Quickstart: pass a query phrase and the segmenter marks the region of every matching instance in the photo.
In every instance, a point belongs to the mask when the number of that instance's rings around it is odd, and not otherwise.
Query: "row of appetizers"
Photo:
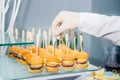
[[[26,48],[15,46],[13,46],[9,48],[9,52],[8,56],[15,59],[19,62],[27,66],[29,71],[34,73],[39,72],[41,72],[43,68],[45,68],[47,72],[57,72],[59,69],[59,67],[62,67],[63,70],[73,70],[75,68],[81,69],[85,69],[87,68],[89,64],[88,61],[88,57],[89,57],[87,53],[83,51],[82,52],[76,51],[78,50],[73,50],[69,48],[67,48],[64,44],[60,44],[58,48],[54,48],[54,47],[50,45],[45,48],[42,48],[34,46],[30,46]]]

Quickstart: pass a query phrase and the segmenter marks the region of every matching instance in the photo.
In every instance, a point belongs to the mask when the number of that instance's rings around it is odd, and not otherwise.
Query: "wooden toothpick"
[[[32,33],[29,31],[27,31],[26,35],[27,33],[27,40],[28,42],[33,40],[32,37]]]
[[[74,32],[74,50],[76,50],[76,44],[77,32]]]
[[[38,29],[39,43],[40,43],[41,29]],[[40,44],[39,44],[40,45]],[[39,46],[40,47],[40,46]]]
[[[51,29],[48,29],[48,45],[50,45],[50,41],[51,33]]]
[[[26,31],[26,37],[27,35],[26,39],[29,43],[29,31]]]
[[[31,37],[31,41],[35,40],[34,39],[35,30],[36,29],[32,28]]]
[[[9,32],[8,34],[10,38],[11,42],[15,42],[15,40],[14,31],[12,27],[10,30],[10,34]]]
[[[80,37],[80,48],[82,53],[83,49],[83,45],[82,47],[83,41],[83,37],[81,32]]]
[[[53,43],[52,52],[52,56],[54,56],[54,51],[56,39],[57,38],[53,37]]]
[[[41,29],[38,29],[38,35],[42,34],[41,33]]]
[[[68,56],[68,34],[65,35],[66,39],[66,43],[67,51],[66,50]]]
[[[46,33],[44,29],[43,34],[43,48],[45,48],[45,33]]]
[[[31,37],[32,33],[30,31],[26,31],[26,38],[27,42],[30,42],[31,41]],[[32,50],[30,52],[32,55]]]
[[[33,41],[33,37],[31,31],[29,34],[29,40],[32,41]]]
[[[47,45],[47,33],[45,29],[44,34],[45,44],[45,48]]]
[[[39,43],[40,37],[38,33],[36,36],[36,54],[39,55],[39,50],[38,52],[39,48]]]
[[[60,34],[59,43],[59,45],[62,44],[62,34]],[[60,46],[60,50],[62,50],[62,46]]]
[[[35,29],[33,28],[32,28],[32,33],[33,37],[35,33]]]
[[[71,31],[70,29],[68,32],[68,41],[70,41]]]
[[[15,35],[16,33],[15,39],[18,40],[18,30],[19,29],[15,28]]]
[[[24,43],[25,39],[25,30],[22,30],[22,40]]]

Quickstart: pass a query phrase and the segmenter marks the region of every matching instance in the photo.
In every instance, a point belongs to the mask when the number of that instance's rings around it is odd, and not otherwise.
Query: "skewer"
[[[22,42],[26,41],[25,40],[25,32],[26,31],[22,30]],[[22,46],[23,48],[23,45]]]
[[[48,29],[48,45],[50,45],[50,39],[51,33],[51,29]]]
[[[71,31],[70,29],[68,32],[68,41],[70,41]]]
[[[74,32],[74,50],[76,50],[76,44],[77,32]]]
[[[68,41],[67,53],[67,56],[69,54],[68,51],[69,53],[68,49],[70,48],[70,41]]]
[[[65,35],[66,39],[66,43],[67,51],[67,56],[68,54],[68,43],[69,45],[68,41],[69,43],[68,38],[68,34]]]
[[[28,34],[29,38],[29,41],[33,41],[33,37],[32,32],[29,31],[29,36]]]
[[[41,29],[38,29],[38,35],[42,34],[41,33]]]
[[[26,33],[26,41],[29,42],[30,37],[29,32],[28,30]]]
[[[62,44],[62,34],[60,34],[59,45]],[[62,46],[60,46],[60,50],[62,50]]]
[[[39,37],[40,37],[38,33],[36,36],[36,53],[39,57],[39,50],[38,52],[39,48],[39,39],[40,41]]]
[[[32,28],[32,34],[34,37],[35,30],[36,29]]]
[[[18,40],[18,30],[19,29],[15,28],[15,36],[16,34],[15,39]]]
[[[54,56],[54,51],[56,38],[54,36],[53,38],[53,43],[52,52],[52,56]]]
[[[33,42],[34,38],[35,30],[36,29],[32,28],[32,32],[31,39]]]
[[[27,31],[26,35],[27,33],[27,39],[26,39],[28,42],[32,40],[31,39],[32,33],[29,31]],[[32,55],[32,50],[30,52]]]
[[[60,43],[58,44],[62,44],[62,34],[60,34],[60,41],[59,39]]]
[[[38,29],[38,35],[40,39],[41,33],[41,29]],[[39,42],[40,44],[40,40],[39,38]],[[39,45],[39,47],[40,47],[40,46]]]
[[[68,33],[68,37],[67,48],[67,55],[69,54],[68,51],[69,53],[68,49],[70,48],[70,42],[71,30],[69,30]]]
[[[25,30],[22,30],[22,40],[24,43],[25,39]]]
[[[80,35],[80,48],[82,53],[83,49],[83,45],[82,47],[83,39],[82,32]]]
[[[45,48],[45,29],[43,32],[43,48]]]
[[[62,44],[62,34],[60,34],[60,35],[56,37],[59,41],[59,45]],[[59,47],[61,51],[61,46],[59,46]]]
[[[47,45],[47,33],[45,29],[44,34],[45,44],[45,48]]]

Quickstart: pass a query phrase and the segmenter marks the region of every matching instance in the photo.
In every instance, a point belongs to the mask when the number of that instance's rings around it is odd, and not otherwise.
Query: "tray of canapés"
[[[40,37],[41,36],[37,34],[36,39],[36,45],[28,46],[26,48],[22,46],[23,47],[17,46],[12,46],[8,48],[9,53],[6,61],[8,61],[9,62],[4,65],[8,65],[11,69],[15,68],[13,69],[15,70],[6,70],[11,72],[10,74],[9,73],[9,72],[5,74],[14,76],[14,78],[14,79],[18,78],[24,78],[35,77],[35,75],[40,76],[47,76],[54,73],[61,74],[72,72],[88,71],[93,70],[98,68],[95,68],[91,67],[91,65],[88,60],[89,56],[87,52],[83,51],[82,46],[82,35],[80,35],[80,45],[81,51],[76,50],[76,48],[74,47],[74,49],[73,51],[70,47],[69,49],[70,43],[69,38],[69,34],[66,34],[66,44],[64,44],[60,43],[58,47],[55,47],[56,43],[56,38],[54,38],[52,43],[54,44],[50,45],[50,42],[48,42],[49,44],[48,46],[47,43],[47,34],[45,30],[44,32],[44,38],[43,43],[43,47],[42,49],[39,45]],[[75,41],[76,37],[74,37],[74,45],[75,46],[76,46],[75,44],[76,42]],[[11,73],[14,72],[14,75]],[[9,65],[7,64],[12,63]],[[21,65],[17,64],[20,63]],[[62,39],[58,40],[61,41],[61,40]],[[1,67],[4,68],[4,67],[5,66]],[[17,77],[15,78],[15,75]],[[14,66],[16,65],[17,67]],[[27,70],[28,72],[25,71]],[[21,73],[20,71],[21,69]],[[23,67],[24,66],[26,67]]]
[[[65,70],[69,71],[75,69],[73,68],[85,69],[87,68],[89,64],[88,59],[88,55],[87,53],[82,51],[83,52],[77,52],[79,51],[69,49],[69,54],[67,54],[63,51],[66,49],[66,46],[62,44],[63,45],[59,45],[62,47],[62,50],[58,49],[60,48],[55,48],[55,51],[53,56],[52,53],[52,47],[54,46],[48,46],[44,49],[45,48],[40,48],[38,49],[38,53],[36,53],[36,48],[35,46],[31,46],[26,49],[25,49],[21,47],[13,46],[9,48],[9,55],[8,55],[9,57],[14,59],[21,63],[22,64],[27,66],[28,67],[28,71],[32,72],[33,73],[42,72],[42,69],[45,68],[47,72],[57,72],[59,69],[59,67],[62,67],[63,70]]]

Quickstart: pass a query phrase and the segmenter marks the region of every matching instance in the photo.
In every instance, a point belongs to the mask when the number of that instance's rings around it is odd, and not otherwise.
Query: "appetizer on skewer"
[[[50,55],[47,60],[46,65],[45,67],[47,72],[57,72],[59,69],[59,64],[60,60],[55,56],[54,51],[55,53],[55,49],[54,46],[55,48],[55,43],[56,39],[54,37],[53,40],[53,44],[51,57]]]
[[[9,52],[8,56],[12,58],[13,58],[17,55],[16,51],[17,53],[17,48],[19,47],[16,46],[12,46],[11,48],[10,46],[8,50]]]
[[[84,51],[83,50],[83,45],[82,47],[83,39],[82,34],[80,34],[80,46],[81,50],[78,54],[77,52],[76,59],[77,57],[76,64],[76,68],[83,69],[87,68],[89,64],[88,59],[89,55]]]
[[[27,58],[27,60],[28,70],[33,73],[41,72],[43,67],[43,63],[42,59],[39,55],[33,54],[32,56]]]
[[[73,56],[69,54],[70,55],[64,55],[61,62],[61,66],[63,70],[65,70],[70,71],[74,69],[74,65],[75,65],[74,61],[74,57]]]
[[[60,60],[54,56],[52,56],[48,58],[45,66],[47,72],[57,72],[59,70],[59,66]]]
[[[74,69],[74,56],[70,54],[69,53],[69,47],[68,34],[66,34],[66,53],[67,54],[63,55],[62,59],[61,64],[62,69],[65,70],[69,71]]]
[[[11,57],[15,58],[18,62],[21,62],[23,58],[22,55],[22,53],[26,50],[24,48],[16,46],[13,46],[9,48],[9,52],[8,56]]]
[[[88,59],[89,56],[88,55],[86,52],[82,51],[82,52],[77,53],[76,59],[77,57],[76,64],[76,68],[83,69],[87,68],[89,64]]]
[[[23,59],[22,64],[27,65],[27,60],[26,62],[27,58],[33,57],[31,56],[35,54],[31,53],[31,51],[27,50],[23,52],[22,55]]]

